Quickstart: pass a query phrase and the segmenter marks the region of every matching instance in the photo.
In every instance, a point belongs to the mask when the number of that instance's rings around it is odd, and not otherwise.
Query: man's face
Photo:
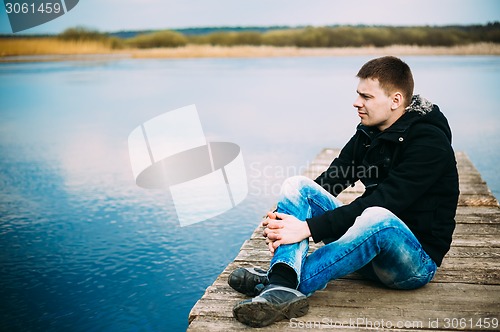
[[[358,111],[358,115],[360,118],[363,125],[376,127],[382,131],[386,129],[394,123],[400,115],[391,108],[393,105],[393,101],[380,86],[378,80],[369,78],[365,79],[360,79],[357,89],[358,96],[353,105]]]

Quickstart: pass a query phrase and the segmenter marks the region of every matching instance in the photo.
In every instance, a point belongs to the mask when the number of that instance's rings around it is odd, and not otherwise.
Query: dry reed
[[[389,54],[401,56],[412,55],[500,55],[500,44],[484,43],[447,47],[434,47],[399,45],[383,47],[357,47],[335,48],[307,48],[263,46],[235,46],[231,47],[202,45],[188,45],[183,47],[171,48],[137,49],[131,49],[113,50],[110,45],[97,41],[64,41],[53,38],[5,38],[0,40],[0,57],[27,55],[68,55],[91,54],[108,54],[128,56],[135,58],[213,58],[236,57],[283,57],[306,56],[338,56],[361,55],[380,55]]]
[[[8,56],[31,55],[54,55],[87,54],[105,54],[111,52],[111,48],[102,42],[92,41],[64,41],[52,38],[5,38],[0,40],[0,57]]]

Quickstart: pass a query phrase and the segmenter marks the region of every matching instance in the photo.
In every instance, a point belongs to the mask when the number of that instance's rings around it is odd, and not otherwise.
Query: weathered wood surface
[[[353,274],[329,283],[325,290],[316,292],[310,299],[310,310],[306,316],[288,321],[282,321],[258,331],[277,331],[327,329],[363,331],[376,329],[382,331],[441,331],[500,330],[500,213],[499,204],[474,166],[464,153],[458,152],[457,159],[460,181],[460,196],[456,219],[457,223],[451,250],[446,256],[433,281],[421,289],[410,291],[390,290]],[[246,297],[230,289],[227,283],[228,274],[239,266],[255,266],[265,268],[269,266],[270,256],[262,236],[262,229],[257,227],[250,239],[245,242],[236,258],[225,269],[191,310],[188,331],[239,331],[251,329],[232,318],[232,307]],[[324,170],[338,153],[336,149],[324,149],[310,166],[304,175],[314,178]],[[358,184],[339,196],[346,204],[363,192],[362,184]],[[311,251],[322,244],[311,243]]]

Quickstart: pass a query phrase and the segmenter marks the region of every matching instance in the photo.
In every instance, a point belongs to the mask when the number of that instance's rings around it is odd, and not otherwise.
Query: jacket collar
[[[411,100],[410,105],[404,110],[408,113],[415,112],[415,113],[419,113],[420,115],[424,115],[432,111],[433,109],[433,103],[419,95],[414,95]]]

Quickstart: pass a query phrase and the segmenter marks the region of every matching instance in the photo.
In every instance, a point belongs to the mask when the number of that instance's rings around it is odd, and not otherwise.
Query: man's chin
[[[365,126],[370,126],[370,125],[369,121],[365,120],[367,119],[361,118],[360,121],[361,124]]]

